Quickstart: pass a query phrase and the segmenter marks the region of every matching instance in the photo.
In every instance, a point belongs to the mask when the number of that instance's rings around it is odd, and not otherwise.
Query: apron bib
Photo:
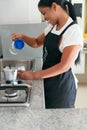
[[[71,70],[71,67],[68,71],[56,76],[49,78],[44,79],[44,87],[45,103],[45,107],[48,108],[73,108],[74,106],[76,95],[76,87],[74,78]],[[42,68],[43,70],[51,67],[57,64],[61,61],[61,58],[62,54],[58,48],[58,44],[60,43],[60,40],[63,34],[68,28],[69,27],[73,24],[75,23],[73,22],[67,26],[63,32],[59,35],[58,35],[51,33],[51,31],[46,35],[44,42],[43,51],[43,66]],[[54,28],[50,29],[52,30]]]

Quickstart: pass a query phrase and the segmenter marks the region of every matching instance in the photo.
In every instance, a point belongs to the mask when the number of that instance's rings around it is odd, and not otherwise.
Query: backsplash
[[[6,59],[22,59],[20,58],[25,59],[31,59],[40,57],[41,59],[42,55],[42,47],[35,49],[36,48],[32,48],[26,44],[25,43],[25,47],[24,47],[22,52],[20,54],[16,55],[12,55],[9,50],[9,46],[12,44],[12,40],[11,37],[12,33],[16,32],[21,33],[23,33],[32,37],[36,37],[40,35],[42,32],[43,34],[44,29],[47,25],[47,23],[43,22],[44,23],[30,24],[16,24],[12,25],[14,24],[10,25],[12,24],[8,25],[0,25],[0,35],[2,44],[3,58]]]

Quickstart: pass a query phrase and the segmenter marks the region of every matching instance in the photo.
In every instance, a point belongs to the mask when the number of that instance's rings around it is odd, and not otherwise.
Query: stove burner
[[[11,88],[7,89],[5,91],[5,97],[12,98],[18,96],[17,93],[18,91]]]

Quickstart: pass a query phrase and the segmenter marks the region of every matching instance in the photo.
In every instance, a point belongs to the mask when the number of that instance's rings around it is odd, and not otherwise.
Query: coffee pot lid
[[[24,46],[24,41],[21,39],[16,39],[14,42],[14,46],[16,49],[20,49],[21,50]]]

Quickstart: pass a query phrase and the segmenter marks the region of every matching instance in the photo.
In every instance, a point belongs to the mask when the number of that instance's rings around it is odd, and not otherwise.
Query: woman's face
[[[57,24],[59,20],[59,16],[58,5],[54,4],[54,5],[51,6],[53,7],[39,7],[39,12],[40,10],[41,14],[43,14],[45,20],[49,22],[49,23],[53,25]]]

